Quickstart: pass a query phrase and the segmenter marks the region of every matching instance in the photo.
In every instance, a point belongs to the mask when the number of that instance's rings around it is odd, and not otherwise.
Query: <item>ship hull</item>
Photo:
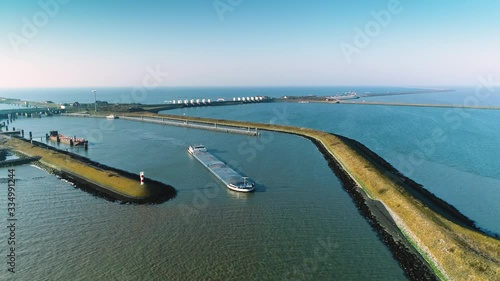
[[[233,191],[247,193],[251,192],[255,190],[254,184],[244,178],[214,156],[205,150],[193,150],[191,146],[187,151],[206,168],[217,178],[229,189]],[[242,183],[241,179],[245,179]]]

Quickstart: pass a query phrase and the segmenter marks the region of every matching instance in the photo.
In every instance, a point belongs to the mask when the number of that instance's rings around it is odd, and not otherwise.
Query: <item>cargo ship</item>
[[[248,177],[244,177],[240,175],[224,163],[208,152],[205,146],[201,145],[193,145],[188,147],[188,152],[196,159],[214,175],[229,189],[234,191],[243,192],[252,192],[255,188],[255,184],[248,179]]]
[[[88,147],[88,141],[82,138],[77,138],[76,136],[72,137],[65,136],[61,134],[58,133],[58,131],[50,131],[50,134],[46,134],[46,138],[58,143],[63,143],[72,146],[84,147],[86,150]]]

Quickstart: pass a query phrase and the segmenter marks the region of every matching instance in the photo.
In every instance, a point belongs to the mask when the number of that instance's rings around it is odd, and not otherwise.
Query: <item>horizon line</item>
[[[154,87],[153,89],[168,88],[311,88],[315,87],[318,88],[341,87],[375,87],[410,88],[433,89],[450,89],[454,87],[475,87],[476,85],[467,84],[447,85],[357,85],[340,84],[336,85],[199,85],[195,86],[185,85],[167,85]],[[121,88],[131,88],[142,87],[144,86],[131,85],[111,86],[52,86],[30,87],[4,87],[0,86],[0,90],[36,89],[98,89]]]

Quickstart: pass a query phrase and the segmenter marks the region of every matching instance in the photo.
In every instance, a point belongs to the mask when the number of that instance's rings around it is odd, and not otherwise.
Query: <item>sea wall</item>
[[[411,280],[438,280],[431,267],[413,247],[409,241],[405,239],[400,239],[404,236],[400,231],[383,204],[378,204],[378,201],[372,200],[360,189],[356,183],[333,156],[329,153],[321,143],[312,138],[307,138],[312,141],[323,155],[329,166],[335,174],[341,181],[343,188],[351,197],[362,216],[368,221],[379,237],[384,242],[400,265],[404,270],[407,276]]]
[[[135,116],[144,116],[167,117],[210,124],[215,123],[223,125],[249,127],[271,131],[293,134],[313,140],[344,184],[362,213],[378,232],[381,238],[393,252],[394,256],[401,264],[410,279],[426,280],[431,269],[436,278],[458,280],[491,280],[500,275],[500,240],[491,237],[475,228],[473,221],[462,214],[455,208],[443,200],[438,198],[420,185],[405,177],[379,156],[361,144],[351,139],[312,129],[288,126],[206,118],[144,113]]]

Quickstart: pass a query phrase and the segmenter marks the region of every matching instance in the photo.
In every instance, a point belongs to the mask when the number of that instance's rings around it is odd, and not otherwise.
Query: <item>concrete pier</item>
[[[204,123],[199,123],[192,121],[185,120],[179,119],[171,119],[167,117],[153,117],[147,116],[141,117],[123,116],[118,117],[121,119],[144,122],[167,125],[174,126],[178,126],[199,129],[216,131],[230,133],[241,134],[246,135],[257,136],[259,133],[257,129],[248,127],[246,128],[242,127],[238,127],[213,123],[212,125]]]

